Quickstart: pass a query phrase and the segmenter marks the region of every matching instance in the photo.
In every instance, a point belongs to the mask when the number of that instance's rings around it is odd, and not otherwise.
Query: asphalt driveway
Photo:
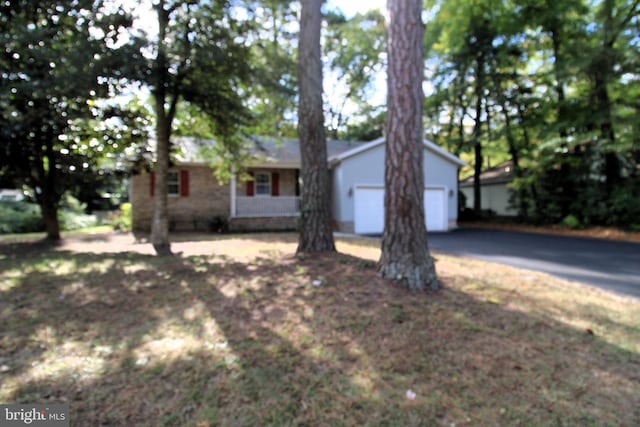
[[[636,243],[608,240],[559,236],[519,232],[478,229],[461,229],[450,233],[429,233],[429,245],[431,250],[473,257],[484,260],[547,273],[563,278],[596,286],[626,296],[640,297],[640,243]]]

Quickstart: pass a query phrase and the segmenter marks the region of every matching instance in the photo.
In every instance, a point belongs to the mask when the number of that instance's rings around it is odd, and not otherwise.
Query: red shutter
[[[189,172],[186,170],[181,170],[180,173],[180,195],[184,197],[189,196]]]
[[[274,196],[279,196],[279,173],[275,172],[274,171],[271,175],[271,195]]]
[[[151,172],[150,175],[150,196],[153,197],[155,192],[155,172]]]
[[[253,196],[254,194],[254,183],[253,178],[254,174],[253,172],[249,172],[249,174],[252,178],[252,179],[246,182],[246,196]]]

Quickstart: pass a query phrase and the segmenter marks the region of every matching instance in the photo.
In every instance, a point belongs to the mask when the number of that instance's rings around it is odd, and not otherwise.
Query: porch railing
[[[299,213],[300,197],[281,197],[236,197],[236,208],[235,217],[267,217],[290,216],[295,216]]]

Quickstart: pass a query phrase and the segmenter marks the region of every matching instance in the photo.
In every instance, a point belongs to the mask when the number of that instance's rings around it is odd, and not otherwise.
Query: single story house
[[[256,141],[256,149],[252,151],[253,161],[246,167],[250,180],[241,180],[233,176],[228,184],[221,184],[214,176],[209,162],[200,155],[193,141],[183,139],[178,142],[183,149],[170,170],[168,182],[170,227],[177,230],[205,229],[213,223],[226,222],[231,230],[282,230],[296,228],[300,207],[300,189],[303,184],[300,179],[300,155],[299,142],[293,139],[287,140],[261,139]],[[332,213],[336,230],[361,234],[381,234],[384,222],[384,187],[385,139],[381,138],[370,142],[327,141],[328,161],[331,175]],[[456,227],[458,210],[457,183],[458,168],[464,165],[463,161],[429,141],[424,140],[425,207],[427,214],[427,228],[431,231],[445,231]],[[130,182],[133,228],[137,230],[149,230],[153,214],[154,176],[152,172],[134,175]]]
[[[513,181],[514,177],[513,162],[509,160],[496,165],[482,172],[480,176],[481,206],[481,210],[490,210],[501,216],[513,216],[517,215],[517,210],[511,206],[510,202],[512,194],[509,184]],[[474,176],[469,177],[460,181],[460,192],[466,197],[466,207],[473,208],[474,204]]]

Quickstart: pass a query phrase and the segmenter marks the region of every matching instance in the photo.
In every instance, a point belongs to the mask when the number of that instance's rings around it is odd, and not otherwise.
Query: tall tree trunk
[[[54,201],[47,197],[46,197],[39,201],[39,204],[45,228],[46,236],[46,240],[56,241],[60,240],[60,227],[58,217],[58,209],[57,205]]]
[[[482,171],[483,164],[482,149],[481,143],[478,141],[476,141],[474,147],[474,186],[473,184],[474,203],[473,208],[476,215],[480,214],[482,209],[481,198],[481,185],[480,178]]]
[[[474,184],[473,188],[474,196],[474,211],[478,216],[481,212],[482,207],[481,198],[481,187],[480,176],[482,172],[483,163],[481,139],[482,125],[481,119],[482,111],[482,104],[484,88],[484,57],[481,53],[476,62],[475,97],[476,95],[475,120],[473,133],[474,151]]]
[[[603,171],[606,179],[605,184],[608,192],[612,192],[620,182],[621,178],[621,163],[617,153],[611,147],[615,142],[615,133],[613,125],[612,111],[611,102],[607,86],[607,82],[604,76],[596,71],[595,80],[595,97],[597,101],[597,107],[602,118],[600,125],[600,132],[602,140],[610,147],[605,151]]]
[[[616,7],[614,0],[605,0],[602,4],[603,26],[602,45],[592,64],[592,73],[594,85],[593,90],[597,110],[595,115],[600,117],[599,127],[601,138],[607,146],[605,151],[603,168],[606,189],[609,194],[617,187],[621,180],[621,164],[618,154],[614,151],[615,135],[612,112],[612,105],[608,89],[608,85],[614,73],[614,67],[613,58],[615,54],[614,44],[619,34],[633,14],[638,4],[637,0],[622,22],[616,25],[614,15]],[[622,11],[617,11],[621,15]]]
[[[504,97],[500,96],[501,100],[501,105],[505,122],[505,132],[508,145],[508,149],[511,156],[514,170],[514,174],[517,179],[521,179],[523,175],[519,160],[519,151],[513,134],[511,120]],[[518,214],[525,218],[528,216],[527,192],[522,183],[520,183],[516,193],[516,200],[518,207]]]
[[[151,241],[155,250],[158,255],[171,255],[169,235],[167,179],[169,164],[169,147],[170,125],[165,109],[166,95],[166,83],[167,63],[165,43],[166,30],[168,23],[168,13],[164,8],[164,3],[160,2],[157,6],[159,29],[158,51],[155,66],[156,79],[154,91],[155,100],[157,157],[155,171],[154,213],[152,222]]]
[[[558,23],[554,20],[551,25],[551,36],[554,58],[554,72],[556,80],[555,89],[557,95],[558,101],[557,121],[560,123],[559,132],[559,136],[564,140],[568,135],[565,125],[565,121],[567,116],[566,105],[565,106],[566,100],[564,88],[564,74],[562,70],[562,60],[560,52],[561,43]]]
[[[54,136],[49,132],[45,149],[45,159],[41,159],[37,173],[39,177],[40,183],[41,195],[36,193],[44,224],[47,240],[56,241],[60,240],[60,226],[58,216],[58,205],[60,200],[60,196],[57,189],[58,175],[57,168],[53,165],[57,164],[53,147],[53,142]],[[50,165],[45,169],[45,163]]]
[[[297,252],[314,252],[335,251],[331,220],[330,178],[327,162],[327,154],[322,97],[322,71],[320,37],[321,33],[321,8],[322,0],[301,0],[301,10],[298,61],[298,74],[300,90],[298,134],[299,133],[301,156],[301,175],[303,184],[301,199],[301,227]]]
[[[439,288],[433,258],[429,255],[424,206],[423,137],[422,112],[423,104],[423,25],[421,21],[421,0],[388,0],[387,5],[388,64],[387,135],[385,170],[385,222],[379,271],[382,277],[398,281],[411,290],[435,289]]]

